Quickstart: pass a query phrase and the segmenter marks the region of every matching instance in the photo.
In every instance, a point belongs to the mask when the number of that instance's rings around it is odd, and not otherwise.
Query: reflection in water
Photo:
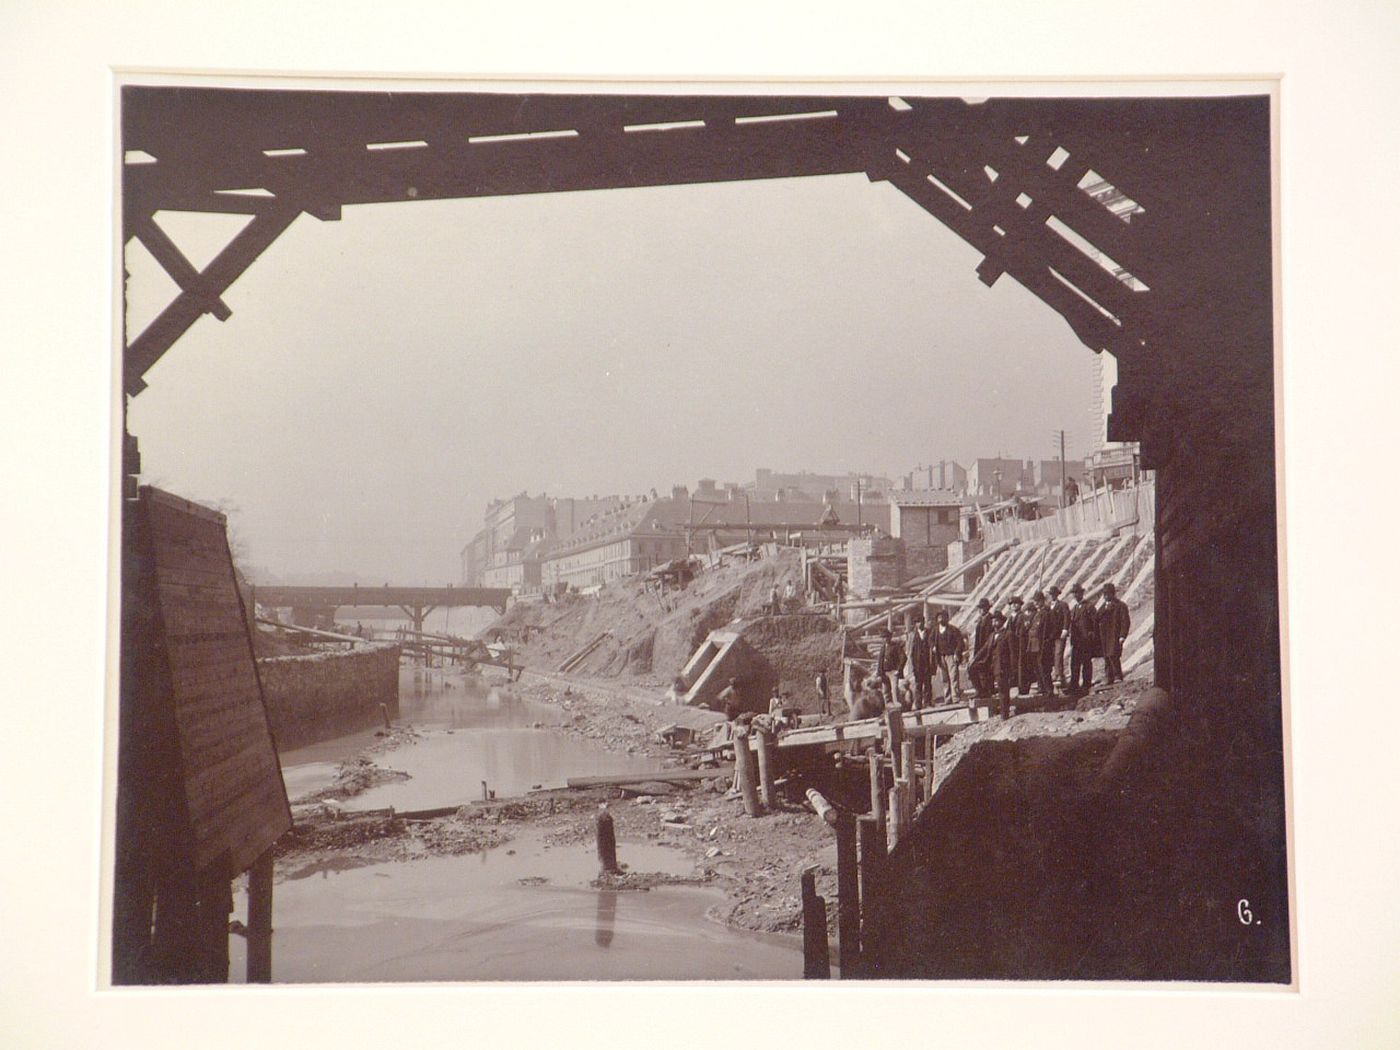
[[[624,909],[612,893],[590,888],[598,866],[590,843],[547,846],[543,830],[524,827],[510,845],[469,856],[433,857],[329,873],[330,878],[280,879],[275,896],[274,978],[277,982],[523,980],[650,980],[796,978],[803,972],[799,941],[753,938],[707,920],[706,911],[724,898],[714,887],[662,886],[650,892],[628,894]],[[693,873],[695,863],[683,852],[656,843],[630,843],[627,855],[635,870],[676,874]],[[246,956],[243,938],[232,938],[230,975],[241,978]],[[235,913],[246,916],[246,893],[236,892]]]
[[[597,896],[597,904],[595,924],[595,944],[604,948],[610,947],[613,941],[616,918],[618,891],[614,890],[602,890]]]

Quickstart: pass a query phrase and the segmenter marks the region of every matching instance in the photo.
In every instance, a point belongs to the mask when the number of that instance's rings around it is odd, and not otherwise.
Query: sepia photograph
[[[1177,0],[1110,9],[1051,0],[845,5],[766,0],[689,5],[310,2],[0,4],[4,211],[5,511],[0,514],[6,721],[0,1025],[6,1047],[708,1047],[721,1040],[817,1047],[877,1039],[986,1047],[1395,1046],[1397,707],[1388,701],[1395,504],[1387,479],[1400,365],[1385,317],[1400,271],[1394,192],[1398,13],[1371,4]]]
[[[1037,96],[853,93],[489,90],[140,83],[119,88],[123,292],[120,677],[111,962],[112,983],[899,979],[1236,982],[1288,986],[1292,979],[1281,663],[1271,128],[1276,97],[1267,86]]]

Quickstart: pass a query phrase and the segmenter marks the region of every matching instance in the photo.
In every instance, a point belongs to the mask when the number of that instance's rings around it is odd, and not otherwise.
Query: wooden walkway
[[[858,742],[873,742],[881,739],[887,730],[883,716],[856,721],[794,729],[778,734],[774,747],[781,749],[816,746],[842,745]],[[974,723],[970,710],[965,704],[929,708],[901,713],[906,735],[915,736],[930,732],[941,733],[954,733]],[[753,734],[749,737],[751,750],[757,747]]]

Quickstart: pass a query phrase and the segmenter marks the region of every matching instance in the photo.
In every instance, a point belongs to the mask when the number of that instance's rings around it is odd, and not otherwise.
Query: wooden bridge
[[[437,608],[462,607],[488,607],[504,613],[511,593],[509,589],[466,587],[415,587],[386,585],[380,587],[342,586],[256,586],[252,588],[253,601],[274,608],[317,609],[334,609],[342,607],[398,607],[413,622],[415,632],[421,633],[425,617]]]

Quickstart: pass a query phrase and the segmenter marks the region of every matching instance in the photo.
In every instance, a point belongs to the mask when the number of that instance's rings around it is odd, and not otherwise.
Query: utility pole
[[[1065,457],[1065,432],[1062,428],[1059,432],[1060,449],[1061,479],[1059,506],[1062,508],[1066,505],[1065,499],[1066,493],[1066,477],[1067,469]]]

